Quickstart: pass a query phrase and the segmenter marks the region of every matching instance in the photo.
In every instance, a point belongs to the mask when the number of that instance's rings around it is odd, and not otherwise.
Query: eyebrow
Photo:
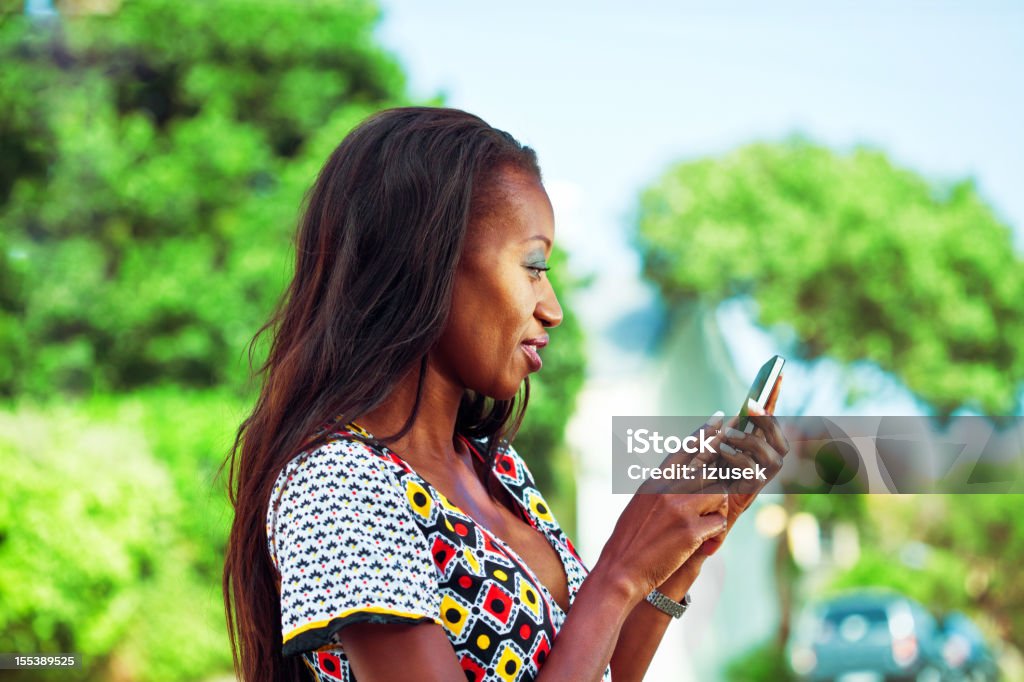
[[[527,238],[521,241],[525,242],[535,240],[540,240],[544,242],[549,248],[551,245],[551,240],[544,236],[539,234]]]

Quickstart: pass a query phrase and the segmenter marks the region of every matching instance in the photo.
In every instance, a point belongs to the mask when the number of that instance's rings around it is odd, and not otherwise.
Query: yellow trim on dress
[[[428,618],[441,626],[441,621],[437,618],[420,614],[399,611],[378,607],[358,607],[343,612],[328,619],[305,624],[294,629],[284,636],[283,643],[287,642],[298,635],[311,630],[328,626],[334,620],[358,613],[370,613],[391,615],[408,618],[415,618],[417,619]]]

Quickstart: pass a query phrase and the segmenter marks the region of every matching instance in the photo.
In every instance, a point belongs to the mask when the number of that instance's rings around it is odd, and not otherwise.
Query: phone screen
[[[765,406],[780,376],[785,360],[780,355],[775,355],[761,367],[748,392],[747,397],[763,407]],[[753,432],[755,425],[748,419],[747,400],[745,398],[738,414],[740,418],[736,428],[747,433]]]

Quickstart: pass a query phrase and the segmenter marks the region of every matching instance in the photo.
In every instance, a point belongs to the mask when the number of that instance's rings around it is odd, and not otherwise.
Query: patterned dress
[[[317,682],[355,680],[337,634],[345,625],[361,622],[386,623],[435,622],[444,628],[468,680],[502,682],[534,680],[567,616],[518,553],[438,492],[393,451],[356,440],[370,435],[351,424],[322,447],[296,456],[279,475],[268,507],[267,528],[270,554],[280,576],[283,654],[302,655]],[[495,477],[511,495],[523,520],[543,533],[559,555],[567,577],[571,604],[588,573],[567,535],[561,530],[522,459],[509,445],[499,451],[494,464]],[[466,441],[478,459],[483,444]],[[609,667],[603,679],[611,680]]]

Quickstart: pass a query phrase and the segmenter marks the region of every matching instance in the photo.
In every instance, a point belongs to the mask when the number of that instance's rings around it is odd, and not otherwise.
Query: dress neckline
[[[563,620],[567,613],[553,597],[548,589],[525,560],[506,542],[474,517],[449,500],[440,490],[424,477],[403,457],[381,442],[355,422],[350,422],[344,426],[344,431],[364,437],[372,441],[366,444],[379,449],[397,460],[421,481],[445,500],[451,507],[473,521],[479,529],[493,540],[511,560],[524,570],[541,591],[549,611],[549,617],[553,618],[552,610],[557,610]],[[507,485],[496,468],[492,467],[487,473],[493,474],[535,530],[539,531],[556,552],[566,578],[568,595],[571,607],[573,595],[569,572],[563,549],[556,540],[533,515],[532,511],[520,499],[517,493]],[[485,459],[467,438],[461,434],[457,434],[473,455],[486,463]]]

